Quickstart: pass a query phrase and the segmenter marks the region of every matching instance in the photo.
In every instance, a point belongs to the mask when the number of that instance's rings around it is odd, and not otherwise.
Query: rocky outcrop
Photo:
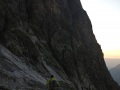
[[[97,42],[93,33],[91,23],[87,14],[83,9],[81,4],[79,0],[1,0],[0,3],[0,74],[0,88],[4,90],[46,90],[45,84],[48,77],[53,74],[60,83],[60,88],[63,90],[119,90],[118,85],[114,82],[107,69],[103,58],[103,54],[100,46]]]

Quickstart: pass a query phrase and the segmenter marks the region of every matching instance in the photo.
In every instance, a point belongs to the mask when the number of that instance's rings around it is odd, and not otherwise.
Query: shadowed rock
[[[79,0],[1,0],[0,3],[0,77],[0,87],[4,87],[5,89],[16,90],[20,89],[21,90],[46,90],[45,84],[48,77],[52,74],[56,77],[56,79],[60,82],[62,90],[119,90],[118,85],[114,82],[107,69],[103,58],[103,54],[100,46],[97,42],[94,35],[92,30],[92,26],[89,18],[85,10],[83,10],[82,6]]]

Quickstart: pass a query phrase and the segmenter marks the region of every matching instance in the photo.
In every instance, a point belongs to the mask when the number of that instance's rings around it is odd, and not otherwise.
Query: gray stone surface
[[[83,10],[82,6],[79,0],[0,0],[0,89],[5,90],[46,90],[45,84],[47,79],[52,73],[60,83],[60,88],[64,90],[119,90],[119,86],[114,82],[110,74],[107,69],[103,58],[103,54],[100,46],[97,42],[92,30],[92,26],[89,18],[85,10]]]

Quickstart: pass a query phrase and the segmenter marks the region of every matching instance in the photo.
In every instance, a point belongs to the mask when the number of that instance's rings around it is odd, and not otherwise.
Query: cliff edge
[[[60,83],[61,90],[120,90],[117,84],[113,80],[105,64],[102,51],[100,46],[97,42],[92,30],[92,26],[89,18],[85,10],[83,10],[82,6],[79,0],[0,0],[0,89],[3,90],[46,90],[45,84],[48,77],[53,74]]]

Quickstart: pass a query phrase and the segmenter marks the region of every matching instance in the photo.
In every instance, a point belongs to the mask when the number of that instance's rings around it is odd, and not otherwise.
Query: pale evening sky
[[[100,44],[104,54],[105,59],[106,58],[120,58],[120,0],[80,0],[84,9],[87,13],[92,23],[93,29],[93,31],[99,44]]]

